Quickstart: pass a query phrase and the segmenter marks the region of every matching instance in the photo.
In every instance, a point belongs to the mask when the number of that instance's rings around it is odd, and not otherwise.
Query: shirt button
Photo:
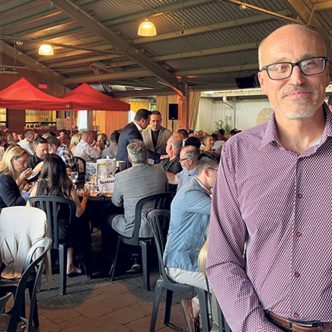
[[[304,196],[300,193],[297,193],[297,198],[301,198],[300,199]]]
[[[300,277],[300,273],[296,271],[295,273],[294,271],[294,277],[299,278]]]
[[[302,235],[303,234],[299,231],[298,231],[294,234],[296,234],[296,237],[301,237]]]
[[[293,312],[293,317],[296,319],[300,318],[300,317],[299,313],[295,312],[294,314]]]

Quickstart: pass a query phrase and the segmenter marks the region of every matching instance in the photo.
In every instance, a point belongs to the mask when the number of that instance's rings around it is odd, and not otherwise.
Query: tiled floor
[[[128,275],[122,276],[121,280],[111,282],[109,278],[89,279],[85,276],[81,276],[68,279],[67,295],[61,296],[58,289],[59,281],[58,275],[54,275],[54,282],[52,288],[48,291],[44,283],[41,291],[38,295],[38,302],[40,322],[39,332],[53,332],[57,331],[66,332],[124,332],[135,331],[140,332],[149,331],[154,286],[158,276],[158,272],[153,272],[151,276],[152,291],[148,292],[143,289],[142,274]],[[176,296],[173,300],[171,320],[175,327],[167,327],[163,325],[164,298],[161,302],[156,329],[158,331],[186,331],[185,320],[179,300]],[[98,261],[100,236],[98,232],[93,234],[93,249],[95,261]]]
[[[64,297],[58,294],[58,288],[53,288],[50,290],[43,289],[38,295],[39,303],[39,308],[40,326],[39,331],[43,332],[60,331],[64,332],[107,331],[118,332],[135,331],[140,332],[149,331],[149,328],[153,298],[153,291],[147,292],[142,287],[142,279],[140,275],[128,279],[124,279],[113,282],[107,279],[94,279],[90,280],[83,276],[69,279],[67,293]],[[158,317],[157,327],[156,331],[182,331],[186,330],[184,317],[179,303],[179,299],[175,298],[172,310],[172,322],[175,326],[172,328],[164,326],[162,321],[163,317],[164,301],[162,301]],[[151,280],[153,284],[157,277],[156,272]],[[58,278],[55,275],[55,285]]]

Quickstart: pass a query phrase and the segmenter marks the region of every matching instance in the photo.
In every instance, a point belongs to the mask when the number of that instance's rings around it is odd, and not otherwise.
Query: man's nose
[[[296,64],[293,68],[291,76],[289,78],[289,83],[293,84],[294,85],[302,85],[305,80],[305,76],[302,72],[299,66],[297,65]]]

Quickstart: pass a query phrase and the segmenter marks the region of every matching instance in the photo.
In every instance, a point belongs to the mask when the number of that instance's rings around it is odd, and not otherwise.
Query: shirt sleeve
[[[91,158],[96,159],[100,158],[101,154],[100,150],[98,150],[87,144],[84,148],[84,150],[85,154],[89,156]]]
[[[116,175],[114,185],[114,189],[112,195],[112,202],[115,206],[120,207],[124,206],[123,205],[123,194],[122,194],[118,178]]]
[[[268,321],[265,315],[263,307],[259,301],[258,297],[252,284],[246,273],[245,266],[245,260],[243,256],[247,233],[246,226],[242,218],[238,200],[237,190],[234,172],[235,166],[232,162],[231,154],[225,149],[222,154],[222,159],[220,165],[212,199],[211,215],[208,239],[207,273],[209,281],[216,295],[218,301],[225,317],[233,332],[249,332],[253,331],[260,332],[281,332],[282,330]]]
[[[190,190],[188,193],[187,197],[186,202],[183,202],[183,204],[187,204],[186,209],[189,212],[196,213],[202,215],[210,215],[211,211],[211,198],[206,194],[202,195],[202,192],[197,190]]]
[[[0,195],[3,201],[6,205],[7,206],[22,206],[26,205],[26,201],[24,199],[20,194],[19,188],[14,180],[11,176],[3,176],[2,179],[0,187]]]

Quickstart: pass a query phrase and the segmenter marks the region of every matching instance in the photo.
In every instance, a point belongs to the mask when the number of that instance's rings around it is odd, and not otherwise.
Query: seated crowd
[[[59,240],[68,245],[67,258],[67,275],[82,274],[82,265],[90,275],[91,252],[90,243],[91,227],[96,225],[101,226],[102,248],[110,263],[113,261],[117,234],[129,237],[133,235],[136,204],[141,198],[164,192],[174,192],[174,198],[171,205],[171,217],[165,253],[165,261],[168,274],[174,281],[207,289],[204,274],[198,271],[197,259],[200,250],[206,240],[206,233],[209,222],[212,189],[216,176],[222,145],[226,138],[223,131],[211,135],[200,133],[188,132],[184,129],[173,132],[161,126],[162,120],[160,112],[142,109],[137,112],[134,120],[121,130],[114,131],[109,138],[103,133],[96,134],[90,131],[70,135],[66,130],[61,130],[58,135],[50,132],[41,136],[29,130],[21,138],[12,134],[10,142],[4,138],[5,134],[1,132],[2,144],[4,151],[0,165],[0,209],[9,206],[26,205],[28,197],[43,195],[64,197],[74,201],[76,208],[76,219],[68,226],[59,219]],[[86,163],[93,162],[100,158],[106,158],[124,161],[127,169],[116,174],[110,206],[95,214],[88,211],[89,189],[84,189],[80,198],[75,185],[69,175],[77,170],[75,156],[84,159]],[[190,299],[183,299],[182,304],[184,306],[189,330],[194,332],[193,321],[199,316],[199,303]],[[143,216],[139,237],[152,237],[152,232]],[[75,255],[77,251],[82,257],[81,265],[76,266]],[[145,206],[147,212],[150,206]]]

